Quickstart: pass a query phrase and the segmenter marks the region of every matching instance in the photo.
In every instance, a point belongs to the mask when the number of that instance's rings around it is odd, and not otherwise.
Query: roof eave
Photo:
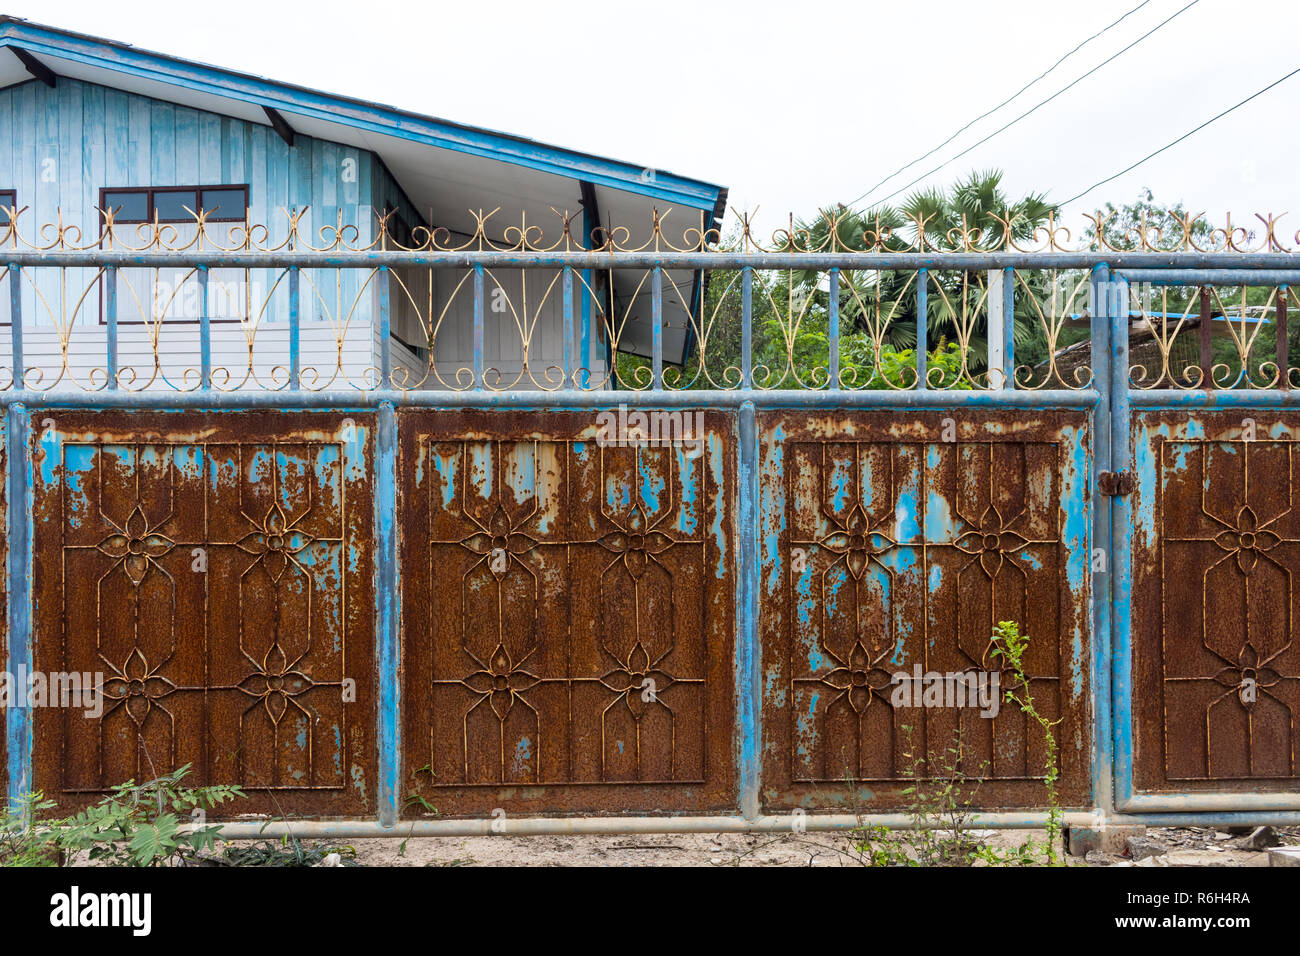
[[[658,170],[541,143],[529,139],[468,126],[357,99],[340,96],[139,49],[128,45],[0,16],[0,46],[12,46],[45,55],[289,113],[502,162],[711,212],[719,218],[726,202],[726,188]]]

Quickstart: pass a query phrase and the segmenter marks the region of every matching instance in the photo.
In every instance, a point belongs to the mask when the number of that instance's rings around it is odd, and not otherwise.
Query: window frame
[[[11,207],[16,210],[18,209],[17,188],[10,188],[8,189],[0,189],[0,207]],[[0,327],[8,327],[12,326],[12,315],[7,318],[0,319]],[[6,281],[12,281],[12,277],[6,273]],[[8,223],[0,223],[0,228],[10,225]],[[3,294],[8,296],[9,294],[7,287]],[[6,199],[11,200],[6,203]]]
[[[0,207],[11,207],[16,210],[18,208],[17,191],[16,187],[7,189],[0,189]],[[8,203],[4,200],[8,198]]]
[[[156,194],[191,192],[195,194],[199,207],[198,212],[202,212],[202,195],[204,191],[238,189],[243,191],[243,204],[238,216],[221,216],[208,218],[205,222],[218,223],[246,223],[250,188],[249,183],[215,183],[204,185],[100,187],[99,204],[101,220],[105,217],[107,195],[119,193],[145,193],[147,207],[146,218],[114,219],[115,224],[152,224],[154,220]],[[160,224],[182,224],[196,222],[194,218],[169,218],[157,219]]]
[[[148,225],[154,222],[153,214],[155,209],[154,196],[159,193],[194,192],[199,201],[200,209],[203,190],[241,189],[244,195],[243,208],[239,217],[216,217],[205,220],[212,223],[246,223],[250,188],[249,183],[214,183],[205,185],[100,187],[99,192],[100,223],[105,222],[106,196],[111,193],[145,193],[148,219],[114,219],[116,225]],[[106,326],[104,282],[97,281],[99,288],[99,326]],[[192,218],[175,219],[171,218],[159,218],[158,224],[192,224],[197,221]],[[148,325],[147,319],[119,319],[119,325]],[[167,324],[186,325],[201,324],[199,319],[179,319]],[[242,320],[226,318],[210,318],[211,324],[238,322]]]

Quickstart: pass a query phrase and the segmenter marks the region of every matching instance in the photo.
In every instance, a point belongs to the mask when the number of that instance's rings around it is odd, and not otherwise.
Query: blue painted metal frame
[[[378,411],[375,459],[376,478],[374,494],[377,658],[379,677],[377,728],[378,766],[377,802],[380,823],[387,827],[396,825],[400,812],[400,676],[401,670],[399,631],[401,591],[399,576],[397,521],[397,432],[395,406],[390,402],[381,402]]]
[[[14,675],[26,673],[32,661],[32,593],[31,566],[33,542],[31,521],[33,477],[30,446],[30,420],[27,409],[21,402],[8,405],[5,425],[6,431],[8,566],[8,648],[7,673]],[[4,710],[7,750],[8,798],[11,805],[21,802],[31,787],[31,761],[32,739],[30,716],[24,700]],[[25,682],[19,692],[25,693]]]
[[[1110,346],[1111,330],[1108,314],[1110,276],[1107,266],[1098,266],[1093,271],[1090,283],[1090,313],[1097,318],[1090,326],[1093,383],[1101,385],[1092,420],[1093,463],[1089,502],[1092,510],[1092,690],[1094,705],[1093,767],[1092,772],[1094,799],[1101,807],[1110,807],[1114,788],[1111,713],[1111,674],[1110,670],[1112,555],[1111,527],[1109,503],[1098,496],[1099,474],[1111,468],[1110,400],[1111,356]]]
[[[755,819],[760,814],[761,716],[761,659],[758,630],[759,596],[758,582],[760,562],[758,524],[759,488],[758,441],[755,404],[746,400],[740,405],[738,426],[737,517],[738,540],[737,557],[736,646],[737,723],[740,807],[745,819]]]

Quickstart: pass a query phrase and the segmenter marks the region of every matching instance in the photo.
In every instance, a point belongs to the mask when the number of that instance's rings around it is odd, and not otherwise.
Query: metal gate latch
[[[1131,494],[1135,486],[1133,475],[1128,472],[1122,472],[1100,471],[1098,475],[1098,488],[1101,494],[1112,496],[1125,496]]]

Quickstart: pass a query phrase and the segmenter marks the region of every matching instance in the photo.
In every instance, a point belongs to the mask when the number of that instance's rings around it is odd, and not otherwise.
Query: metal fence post
[[[1109,270],[1106,266],[1098,266],[1093,271],[1089,288],[1092,382],[1099,396],[1092,417],[1093,466],[1089,486],[1092,510],[1091,611],[1093,662],[1091,681],[1094,709],[1094,728],[1092,777],[1094,802],[1105,815],[1113,811],[1111,678],[1110,627],[1112,561],[1110,499],[1099,493],[1099,474],[1110,469],[1111,408]]]
[[[663,314],[662,269],[656,265],[651,274],[652,314],[652,389],[656,391],[662,390],[663,384]]]
[[[8,270],[10,289],[11,329],[11,357],[13,388],[22,389],[25,384],[25,365],[23,345],[22,305],[21,284],[21,267],[15,263],[9,263]]]
[[[379,270],[379,288],[378,292],[379,306],[378,326],[379,344],[379,365],[380,381],[378,387],[385,390],[393,385],[392,366],[391,304],[390,295],[390,279],[388,267],[382,266]]]
[[[1126,666],[1130,658],[1131,609],[1131,550],[1132,518],[1129,498],[1122,493],[1110,497],[1111,701],[1112,705],[1116,804],[1120,810],[1129,796],[1132,766],[1131,677]],[[1132,469],[1129,344],[1128,283],[1122,279],[1111,279],[1107,284],[1110,321],[1110,449],[1110,471],[1127,474]]]
[[[31,479],[30,422],[25,405],[16,403],[8,406],[6,420],[8,568],[7,612],[8,618],[8,673],[27,675],[31,662],[32,601],[31,570],[32,537],[31,532]],[[30,719],[24,686],[15,705],[4,709],[7,748],[8,798],[10,804],[21,800],[32,788],[31,768],[32,746]]]
[[[473,271],[473,364],[474,389],[481,390],[484,385],[485,311],[485,276],[482,264],[474,264]]]
[[[565,266],[562,273],[563,329],[562,360],[564,389],[577,385],[573,358],[574,334],[574,278],[572,266]]]
[[[759,492],[758,444],[755,404],[745,400],[738,409],[738,503],[736,524],[738,531],[736,629],[737,706],[738,712],[740,810],[746,819],[756,819],[760,812],[760,796],[759,791],[761,658],[758,633],[759,567],[758,496]]]
[[[395,826],[399,813],[400,749],[400,707],[398,626],[400,612],[397,543],[397,440],[395,408],[392,402],[384,401],[378,407],[375,463],[376,607],[379,675],[377,732],[378,762],[377,800],[379,821],[385,827]]]
[[[298,266],[291,266],[288,271],[289,309],[289,367],[290,375],[289,388],[296,391],[300,388],[301,378],[301,355],[300,274]]]
[[[106,358],[107,390],[118,390],[119,362],[119,347],[117,293],[118,280],[116,267],[110,266],[105,269],[105,290]],[[204,309],[203,314],[206,318],[206,284],[203,284]],[[206,376],[202,384],[205,389],[210,385]],[[206,272],[200,274],[205,276]]]
[[[752,288],[753,270],[747,267],[742,270],[742,333],[741,356],[741,377],[740,388],[749,390],[753,385],[752,361],[753,335],[752,328]]]
[[[839,303],[839,286],[840,272],[838,268],[832,268],[829,273],[828,286],[828,388],[832,390],[840,390],[840,326]]]
[[[1015,301],[1015,268],[1008,267],[1002,270],[1003,277],[1002,300],[1003,332],[1002,349],[1005,376],[1001,388],[1011,389],[1015,387]]]
[[[928,388],[928,269],[922,268],[917,271],[917,287],[916,352],[917,390],[924,390]]]

